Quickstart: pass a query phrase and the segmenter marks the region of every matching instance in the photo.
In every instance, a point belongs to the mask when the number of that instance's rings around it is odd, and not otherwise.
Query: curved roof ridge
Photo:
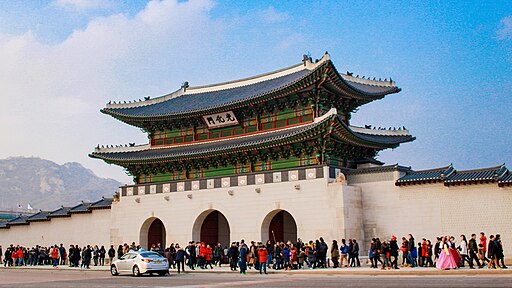
[[[144,101],[140,100],[139,102],[117,103],[111,101],[107,103],[105,109],[112,109],[129,108],[133,108],[146,106],[155,104],[163,102],[180,96],[184,94],[184,90],[185,89],[181,88],[168,94],[167,94],[153,98],[145,98],[145,100]]]
[[[150,144],[138,144],[140,145],[131,146],[111,147],[99,147],[99,144],[96,148],[95,146],[95,152],[123,152],[138,151],[145,150],[149,148],[150,148]]]
[[[390,79],[388,81],[387,79],[383,80],[373,80],[369,78],[363,78],[356,76],[349,75],[344,73],[339,73],[341,77],[348,81],[356,83],[375,86],[388,87],[396,87],[396,82]]]
[[[288,75],[298,71],[307,69],[307,67],[302,64],[297,64],[292,66],[274,71],[250,77],[229,81],[206,85],[199,86],[189,87],[184,94],[191,95],[199,93],[218,91],[230,89],[248,85],[257,83]]]
[[[400,130],[394,129],[396,130],[380,130],[361,127],[349,125],[350,129],[354,130],[353,131],[365,134],[374,135],[398,136],[406,136],[411,135],[408,129]]]
[[[410,174],[419,173],[429,172],[440,171],[445,171],[451,168],[453,168],[453,164],[449,164],[449,165],[441,167],[435,168],[426,169],[422,170],[411,170]]]
[[[163,102],[175,98],[186,95],[226,90],[262,82],[289,75],[296,72],[304,70],[313,70],[331,58],[327,52],[320,60],[314,63],[309,58],[304,60],[304,63],[297,64],[284,68],[250,77],[212,84],[206,85],[188,87],[184,85],[179,89],[170,93],[150,99],[148,98],[143,101],[124,103],[115,103],[109,102],[106,106],[106,108],[114,109],[119,108],[132,108],[145,106]],[[189,82],[185,82],[187,86]]]
[[[496,166],[480,168],[465,170],[456,170],[457,173],[466,173],[477,172],[484,171],[495,170],[499,170],[503,168],[505,168],[505,163],[503,163],[501,164]]]

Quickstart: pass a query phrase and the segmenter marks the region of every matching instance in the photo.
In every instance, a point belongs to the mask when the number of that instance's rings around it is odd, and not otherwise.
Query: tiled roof
[[[82,203],[76,206],[72,207],[69,211],[69,213],[86,213],[91,212],[89,208],[90,208],[91,204],[90,202],[86,202],[82,201]]]
[[[113,202],[113,198],[102,198],[102,199],[98,201],[91,204],[90,209],[104,209],[111,208],[112,202]]]
[[[442,181],[453,173],[455,172],[453,165],[449,165],[444,167],[431,169],[427,170],[413,171],[408,172],[407,174],[397,180],[396,185],[402,185],[410,183]]]
[[[70,211],[71,207],[63,207],[62,205],[62,207],[54,211],[50,212],[49,217],[64,217],[69,216],[69,209]]]
[[[410,171],[410,167],[403,166],[396,164],[390,164],[392,165],[388,165],[376,167],[363,168],[355,169],[343,168],[344,173],[348,175],[368,174],[375,173],[379,173],[393,171]]]
[[[30,221],[45,221],[49,220],[49,216],[50,212],[45,211],[41,211],[35,214],[30,216],[27,220]]]
[[[110,112],[114,112],[119,115],[140,116],[151,116],[172,115],[210,108],[258,96],[287,86],[310,74],[310,70],[302,70],[294,73],[266,81],[224,90],[192,94],[186,94],[161,102],[151,105],[128,108],[122,108],[116,109],[106,108],[102,111],[110,115]]]
[[[396,181],[395,185],[399,186],[409,184],[420,184],[440,182],[444,183],[445,186],[450,186],[464,184],[491,183],[498,183],[500,187],[505,186],[512,185],[512,174],[503,164],[498,166],[493,167],[468,170],[455,170],[452,165],[444,167],[427,170],[415,171],[411,170],[405,175]]]
[[[388,94],[399,92],[393,81],[372,80],[339,73],[330,60],[330,56],[326,54],[318,62],[312,63],[310,58],[306,62],[273,72],[245,79],[205,86],[195,87],[188,87],[188,83],[180,89],[170,94],[138,102],[110,103],[101,111],[122,120],[129,119],[145,119],[155,117],[186,117],[187,115],[222,109],[227,110],[247,105],[249,100],[275,94],[291,87],[295,87],[299,83],[312,83],[318,81],[323,73],[321,68],[328,67],[328,76],[333,78],[331,82],[324,84],[335,90],[348,95],[352,94],[361,101],[361,105],[383,97]],[[311,85],[307,84],[299,90]]]
[[[45,211],[41,211],[35,214],[28,216],[19,216],[9,221],[0,221],[0,229],[7,229],[11,226],[16,225],[28,225],[32,222],[41,221],[51,221],[51,218],[58,217],[70,217],[72,213],[88,213],[95,209],[110,209],[113,199],[111,198],[102,198],[101,200],[91,203],[87,202],[83,202],[80,204],[73,207],[62,207],[51,212]]]
[[[27,221],[28,217],[26,216],[20,216],[8,222],[9,227],[10,226],[15,225],[28,225],[29,223]]]
[[[445,180],[445,185],[451,185],[459,183],[479,181],[498,181],[502,177],[506,175],[508,171],[504,164],[494,167],[478,169],[473,170],[457,171],[452,175]]]
[[[368,94],[374,94],[378,95],[385,94],[389,94],[395,92],[400,89],[396,87],[383,86],[371,85],[360,83],[349,81],[346,80],[347,84],[348,84],[354,89],[361,93]]]
[[[228,151],[244,149],[244,151],[251,149],[265,147],[273,145],[279,141],[290,140],[300,137],[303,140],[304,133],[311,131],[323,124],[331,123],[339,129],[339,137],[349,139],[355,143],[381,149],[398,146],[401,143],[415,140],[411,135],[399,135],[395,136],[385,135],[374,135],[357,132],[353,132],[348,126],[342,122],[333,109],[329,115],[325,115],[319,118],[315,122],[294,127],[289,128],[223,140],[219,140],[182,145],[164,148],[156,148],[136,151],[116,152],[109,152],[98,149],[89,156],[110,161],[131,162],[135,162],[143,160],[156,161],[166,159],[180,160],[191,157],[196,158],[209,156],[212,153],[220,153],[224,151]]]
[[[510,171],[508,171],[505,175],[498,180],[498,182],[500,187],[507,186],[511,186],[512,184],[512,172]]]
[[[360,138],[371,142],[386,144],[395,144],[413,141],[416,138],[410,135],[382,135],[368,134],[357,132],[352,132],[355,134]]]

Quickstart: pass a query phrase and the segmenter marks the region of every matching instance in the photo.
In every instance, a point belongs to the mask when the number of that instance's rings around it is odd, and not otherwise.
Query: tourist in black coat
[[[231,271],[237,271],[237,263],[239,255],[239,251],[237,245],[236,247],[236,243],[232,242],[231,246],[228,251],[228,255],[227,255],[230,260],[230,265]]]
[[[495,236],[494,243],[494,252],[496,260],[496,265],[499,266],[504,269],[507,269],[507,267],[504,263],[504,253],[502,244],[500,234],[498,234]],[[501,262],[501,266],[500,264]]]

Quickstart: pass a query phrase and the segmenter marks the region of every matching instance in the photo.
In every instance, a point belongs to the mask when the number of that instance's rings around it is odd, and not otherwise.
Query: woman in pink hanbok
[[[452,254],[455,252],[450,246],[451,246],[448,242],[448,241],[447,237],[444,237],[442,242],[441,245],[442,249],[441,249],[437,263],[436,262],[436,267],[443,270],[454,269],[458,267],[458,265],[454,258]]]

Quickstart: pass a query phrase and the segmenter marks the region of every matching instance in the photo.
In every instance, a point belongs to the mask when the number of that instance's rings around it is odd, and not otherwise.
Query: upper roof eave
[[[335,77],[334,81],[349,89],[356,98],[363,99],[363,104],[383,97],[388,94],[400,92],[400,88],[396,87],[393,81],[384,81],[364,79],[343,74],[338,72],[330,59],[329,55],[325,53],[324,57],[317,62],[313,63],[309,60],[302,64],[298,64],[284,69],[245,79],[206,86],[195,87],[191,87],[186,90],[182,89],[167,95],[137,103],[117,104],[107,104],[107,106],[99,111],[112,116],[122,121],[135,126],[137,122],[141,122],[159,120],[167,120],[201,115],[207,113],[214,113],[239,108],[260,99],[265,99],[274,95],[278,95],[286,89],[304,81],[309,83],[308,77],[316,77],[313,82],[321,80],[321,75],[314,72],[321,71],[325,67],[329,67],[330,75]],[[288,76],[301,71],[307,71],[298,78],[293,78],[291,82],[286,82],[261,93],[236,99],[232,101],[224,102],[215,105],[211,105],[213,101],[205,101],[209,106],[180,111],[160,113],[134,114],[127,113],[128,109],[151,106],[183,97],[191,96],[201,94],[195,93],[190,93],[191,90],[198,89],[206,89],[226,85],[234,87],[212,91],[213,92],[228,91],[245,87],[248,85],[236,86],[237,83],[245,83],[252,80],[261,78],[270,79],[252,84],[264,83],[278,78],[271,78],[272,75],[277,75],[288,70],[295,72],[279,77]],[[371,92],[376,87],[381,87],[380,92]],[[185,91],[189,91],[187,95]]]
[[[336,68],[333,62],[329,60],[328,64],[332,69],[337,79],[356,94],[360,96],[359,98],[370,102],[375,100],[380,99],[389,94],[397,93],[401,91],[401,88],[397,87],[393,80],[386,81],[365,79],[341,73]],[[372,89],[377,91],[371,91]]]

